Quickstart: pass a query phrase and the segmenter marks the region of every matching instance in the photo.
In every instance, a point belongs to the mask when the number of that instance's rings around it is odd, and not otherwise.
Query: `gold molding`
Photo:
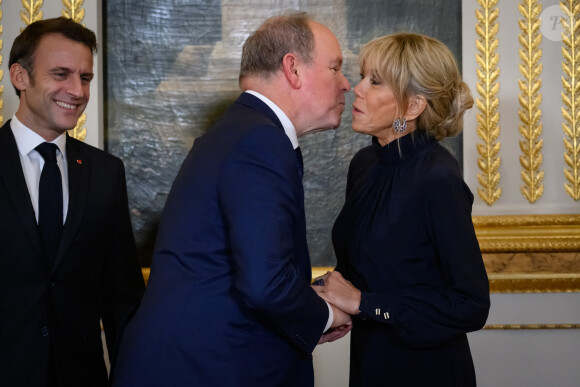
[[[482,253],[537,253],[580,252],[580,215],[574,214],[563,214],[559,215],[516,215],[494,216],[473,216],[473,222]],[[489,273],[490,292],[495,293],[539,293],[562,292],[580,292],[580,273]],[[331,267],[313,267],[313,278],[334,269]]]
[[[565,16],[562,19],[562,70],[564,74],[562,81],[563,89],[561,96],[563,105],[561,110],[563,119],[562,126],[565,135],[564,140],[565,153],[563,158],[568,168],[564,168],[565,181],[564,185],[565,191],[574,201],[580,200],[580,107],[579,101],[580,97],[580,22],[580,0],[568,0],[560,2],[560,7]]]
[[[498,95],[499,89],[499,55],[497,49],[499,44],[496,36],[499,30],[497,0],[477,0],[481,8],[476,11],[477,22],[475,28],[478,37],[475,42],[477,52],[475,57],[478,68],[476,72],[478,80],[476,87],[477,91],[481,98],[477,98],[475,102],[478,109],[476,114],[477,126],[477,135],[484,142],[475,144],[479,155],[477,163],[481,173],[477,173],[477,179],[481,187],[477,189],[478,196],[489,206],[496,202],[501,196],[500,178],[499,167],[501,163],[501,159],[499,155],[500,147],[498,140],[500,133],[498,105],[499,101]]]
[[[488,274],[491,293],[544,293],[567,292],[580,292],[580,273],[571,274],[495,274]],[[328,271],[332,271],[334,267],[312,267],[312,278],[315,278],[326,273]],[[148,282],[150,273],[150,268],[142,268],[143,276],[146,284]]]
[[[580,323],[568,323],[566,324],[491,324],[487,325],[482,329],[489,330],[528,330],[532,329],[537,330],[572,329],[580,329]],[[312,278],[322,275],[329,271],[333,270],[333,267],[312,267]],[[149,268],[143,268],[143,274],[146,284],[149,278],[150,270]],[[580,284],[580,274],[577,274],[578,282]],[[494,285],[494,280],[490,279],[490,284]]]
[[[495,216],[473,216],[473,222],[482,253],[557,252],[580,252],[580,215],[572,214],[560,215],[517,215]],[[563,292],[580,292],[580,273],[489,273],[490,292],[495,293],[540,293]],[[333,270],[333,267],[312,267],[312,279]],[[149,268],[143,268],[143,274],[146,281],[149,277]]]
[[[580,273],[557,273],[545,274],[541,273],[525,274],[504,274],[490,273],[488,275],[490,286],[490,292],[495,293],[559,293],[580,292]]]
[[[328,272],[334,270],[334,267],[313,267],[312,270],[312,277],[313,279],[323,275]]]
[[[485,325],[484,330],[545,330],[568,329],[580,329],[580,324],[576,323],[565,323],[563,324],[493,324]]]
[[[542,51],[540,47],[542,40],[540,29],[541,22],[539,16],[543,7],[537,0],[523,0],[518,5],[518,9],[523,18],[518,21],[519,27],[521,32],[519,36],[520,48],[519,53],[520,61],[519,70],[524,80],[517,80],[521,92],[518,98],[520,106],[518,113],[520,120],[519,131],[523,139],[519,141],[521,153],[519,160],[522,167],[520,174],[524,184],[520,188],[521,193],[530,203],[534,203],[543,195],[544,187],[542,183],[545,171],[539,170],[543,160],[542,150],[543,141],[540,137],[543,129],[541,121],[542,112],[541,108],[542,94],[539,92],[542,84],[540,76],[542,71]]]
[[[580,215],[572,214],[564,215],[517,215],[495,216],[474,216],[473,221],[481,251],[485,253],[524,252],[580,252]]]

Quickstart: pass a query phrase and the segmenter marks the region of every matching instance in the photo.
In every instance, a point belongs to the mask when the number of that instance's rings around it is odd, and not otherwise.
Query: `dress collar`
[[[391,164],[397,164],[410,159],[415,155],[430,145],[437,142],[437,140],[421,130],[415,130],[415,131],[397,139],[383,146],[380,145],[377,138],[373,136],[372,143],[378,157],[382,163]]]

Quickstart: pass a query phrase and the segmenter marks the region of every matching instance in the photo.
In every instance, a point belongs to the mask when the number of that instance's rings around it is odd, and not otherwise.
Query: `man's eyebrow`
[[[62,67],[58,66],[60,67],[55,67],[50,69],[50,71],[54,72],[58,71],[70,73],[71,72],[70,68],[64,67]]]
[[[334,59],[331,62],[332,65],[336,64],[338,66],[342,66],[343,62],[343,58],[338,58],[338,57]]]
[[[50,68],[50,72],[63,72],[67,74],[73,73],[72,72],[72,70],[70,68],[66,67],[55,67],[51,69]],[[86,72],[79,75],[82,77],[90,77],[92,80],[94,77],[94,73],[92,72]]]

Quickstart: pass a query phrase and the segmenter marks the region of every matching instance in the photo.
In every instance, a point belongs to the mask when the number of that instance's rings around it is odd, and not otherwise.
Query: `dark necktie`
[[[45,142],[35,148],[41,155],[45,161],[45,163],[41,173],[39,187],[39,227],[49,265],[53,264],[56,255],[62,232],[63,214],[63,201],[62,180],[61,173],[56,161],[57,149],[57,145]]]
[[[303,176],[303,160],[302,153],[300,147],[298,147],[295,149],[297,160],[297,164],[299,172],[300,177],[302,180]]]

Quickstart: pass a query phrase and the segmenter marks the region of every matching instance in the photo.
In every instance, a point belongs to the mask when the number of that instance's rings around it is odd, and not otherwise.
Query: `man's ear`
[[[10,79],[15,88],[21,91],[26,90],[30,82],[30,78],[28,73],[25,68],[18,63],[14,63],[9,70]]]
[[[409,98],[406,112],[405,117],[407,121],[411,121],[417,118],[426,108],[427,102],[424,96],[420,95],[416,95]]]
[[[302,80],[300,74],[298,70],[299,64],[299,60],[296,55],[292,53],[288,53],[283,57],[282,62],[282,68],[285,76],[289,83],[293,88],[298,89],[301,87]]]

